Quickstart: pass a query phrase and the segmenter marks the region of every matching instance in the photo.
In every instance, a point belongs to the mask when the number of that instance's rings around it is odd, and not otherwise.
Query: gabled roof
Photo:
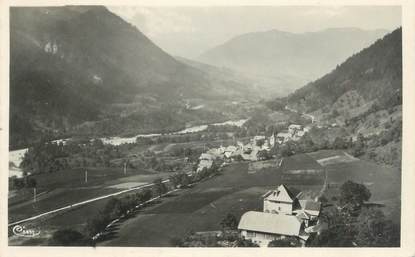
[[[280,132],[275,136],[278,137],[285,137],[283,138],[287,137],[291,137],[291,133],[287,132]]]
[[[206,153],[202,153],[199,158],[199,159],[203,160],[201,159],[209,160],[213,160],[215,158],[212,154]]]
[[[292,124],[287,127],[291,128],[300,129],[302,128],[302,125],[294,124]]]
[[[305,220],[305,219],[308,220],[310,219],[310,217],[306,212],[301,210],[301,211],[298,212],[296,216],[298,218]]]
[[[268,200],[275,201],[292,203],[295,199],[295,194],[294,196],[287,187],[283,184],[282,184],[275,190],[270,191],[263,196]]]
[[[266,233],[283,235],[290,236],[299,236],[302,223],[297,217],[291,215],[277,214],[266,213],[262,212],[250,211],[243,214],[238,225],[238,229],[243,230],[253,231]]]

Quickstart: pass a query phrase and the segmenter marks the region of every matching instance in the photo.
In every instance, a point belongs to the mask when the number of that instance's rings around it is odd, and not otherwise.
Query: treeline
[[[87,140],[83,141],[74,141],[70,140],[66,144],[53,142],[41,142],[28,149],[24,156],[20,166],[25,173],[35,174],[60,171],[69,168],[83,167],[87,166],[98,167],[110,167],[110,160],[123,157],[119,147],[107,144],[103,144],[102,140],[96,139],[91,141]]]
[[[316,141],[307,133],[297,141],[288,141],[282,145],[277,144],[271,149],[270,154],[279,157],[285,157],[301,153],[307,153],[314,152],[320,150],[334,149],[339,150],[349,150],[352,154],[356,156],[360,156],[364,148],[364,139],[360,134],[356,141],[352,141],[352,137],[337,137],[331,142],[327,139]]]
[[[25,176],[21,178],[18,178],[14,176],[9,178],[9,190],[13,190],[17,189],[17,190],[25,188],[35,188],[37,185],[37,180],[29,176]]]
[[[165,135],[154,137],[138,137],[135,143],[146,145],[153,145],[167,143],[185,143],[197,141],[202,141],[207,142],[217,140],[224,140],[232,138],[232,137],[228,132],[236,131],[240,128],[233,126],[222,128],[222,126],[208,126],[207,130],[201,132],[195,133],[191,133],[179,135]]]

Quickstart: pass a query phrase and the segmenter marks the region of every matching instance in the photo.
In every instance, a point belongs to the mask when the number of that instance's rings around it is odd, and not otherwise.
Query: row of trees
[[[161,185],[156,185],[154,191],[149,189],[133,194],[131,194],[121,198],[113,198],[108,201],[102,210],[99,211],[98,215],[93,218],[88,220],[85,230],[85,234],[90,238],[103,231],[111,221],[121,217],[129,214],[136,206],[146,202],[156,195],[158,194],[162,194],[160,190],[165,190],[158,187]],[[155,183],[159,183],[156,180]]]
[[[238,130],[239,128],[235,126],[208,126],[208,128],[202,132],[195,133],[191,133],[179,135],[165,135],[154,137],[138,137],[136,140],[136,144],[151,145],[166,143],[183,143],[199,141],[205,141],[207,142],[215,140],[224,139],[228,139],[232,137],[226,132],[233,132]]]
[[[137,206],[146,202],[155,197],[161,197],[168,192],[170,188],[181,188],[186,187],[193,183],[200,181],[206,178],[219,173],[218,165],[214,165],[209,169],[204,169],[198,173],[194,173],[190,176],[182,172],[177,173],[170,175],[168,183],[159,178],[154,180],[151,189],[147,189],[134,194],[130,194],[121,198],[111,198],[106,204],[98,213],[98,215],[93,218],[88,220],[85,230],[85,235],[87,238],[91,238],[104,231],[109,223],[114,220],[121,217],[126,216],[132,212]]]
[[[18,178],[14,176],[9,178],[9,188],[10,190],[14,190],[16,189],[18,190],[24,188],[34,188],[37,186],[37,182],[36,179],[35,179],[30,176],[25,176],[21,178]]]

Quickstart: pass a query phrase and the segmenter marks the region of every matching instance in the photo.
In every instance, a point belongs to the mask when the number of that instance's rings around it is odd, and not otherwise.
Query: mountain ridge
[[[374,30],[365,30],[353,28],[330,28],[314,32],[295,33],[276,30],[272,30],[248,33],[237,36],[221,44],[206,51],[197,58],[196,60],[220,67],[226,67],[245,72],[249,72],[272,76],[293,76],[301,78],[301,81],[296,83],[298,87],[315,79],[330,71],[331,67],[342,62],[348,57],[366,47],[388,32],[382,29]]]

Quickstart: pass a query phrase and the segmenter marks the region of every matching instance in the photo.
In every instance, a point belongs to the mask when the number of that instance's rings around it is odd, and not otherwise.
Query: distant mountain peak
[[[249,72],[263,76],[300,78],[302,82],[296,85],[300,86],[319,77],[328,72],[336,66],[350,56],[368,46],[385,35],[387,31],[379,30],[364,30],[356,28],[331,28],[313,32],[293,33],[276,29],[264,31],[246,33],[235,37],[220,45],[208,50],[198,57],[198,61],[203,62],[220,67],[225,67],[244,72]]]

